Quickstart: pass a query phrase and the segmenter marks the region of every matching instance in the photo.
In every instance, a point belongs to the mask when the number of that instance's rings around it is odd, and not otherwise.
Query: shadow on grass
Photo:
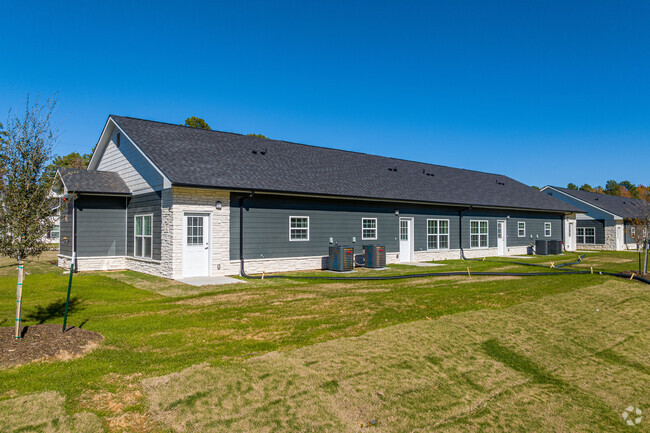
[[[42,324],[52,319],[64,317],[65,311],[65,307],[66,303],[65,300],[57,300],[45,306],[41,306],[39,305],[35,307],[35,311],[30,312],[24,316],[26,320],[35,321],[39,324]],[[82,302],[76,297],[70,298],[68,314],[71,314],[82,309],[80,306]]]

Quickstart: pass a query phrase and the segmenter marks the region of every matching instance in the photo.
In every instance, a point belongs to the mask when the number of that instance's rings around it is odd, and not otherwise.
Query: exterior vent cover
[[[384,268],[386,265],[386,249],[384,245],[364,245],[363,248],[364,252],[365,266],[369,268]]]
[[[338,271],[342,272],[347,271],[352,271],[354,264],[354,248],[347,246],[329,246],[329,269],[333,271]]]

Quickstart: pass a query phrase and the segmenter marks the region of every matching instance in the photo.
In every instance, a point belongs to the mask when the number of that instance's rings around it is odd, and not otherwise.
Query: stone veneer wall
[[[210,214],[211,223],[211,257],[212,275],[231,275],[239,273],[239,266],[232,266],[229,256],[230,239],[229,235],[230,225],[230,191],[225,191],[191,188],[173,188],[172,196],[167,198],[168,210],[165,205],[165,197],[163,201],[162,261],[167,265],[170,278],[182,278],[183,217],[186,212]],[[223,209],[217,210],[215,206],[217,201],[221,201]]]
[[[617,222],[613,220],[605,220],[605,244],[584,244],[578,243],[577,246],[579,250],[584,250],[605,251],[603,250],[615,251],[617,250],[616,235],[616,228],[617,224],[622,224]]]
[[[123,256],[119,256],[115,257],[77,257],[77,271],[95,271],[118,270],[126,269],[126,258]],[[71,266],[72,258],[68,256],[58,255],[58,266],[67,269]]]

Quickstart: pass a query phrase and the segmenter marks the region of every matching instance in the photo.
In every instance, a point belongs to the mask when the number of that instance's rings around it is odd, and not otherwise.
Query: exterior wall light
[[[215,207],[217,210],[221,210],[222,208],[222,203],[221,201],[217,201],[215,205]]]
[[[396,209],[394,211],[395,216],[399,216],[399,211],[400,210]]]

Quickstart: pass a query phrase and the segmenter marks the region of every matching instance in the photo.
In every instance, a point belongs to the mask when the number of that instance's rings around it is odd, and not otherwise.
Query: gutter
[[[244,277],[249,278],[245,271],[245,266],[243,254],[243,238],[244,232],[243,225],[244,221],[243,216],[243,204],[244,200],[254,198],[255,193],[252,189],[250,193],[249,197],[243,196],[239,199],[239,241],[240,263],[240,275]]]
[[[463,218],[462,214],[464,211],[471,210],[473,206],[469,206],[469,207],[461,209],[458,211],[459,221],[459,248],[461,253],[461,257],[463,260],[467,260],[464,254],[463,243],[462,228],[463,226],[462,221],[463,223]]]

